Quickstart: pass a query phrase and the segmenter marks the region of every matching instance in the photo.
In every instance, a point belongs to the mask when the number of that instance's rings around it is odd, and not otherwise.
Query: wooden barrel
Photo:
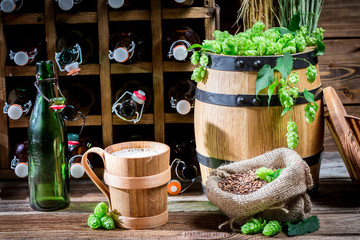
[[[170,181],[171,175],[169,164],[170,158],[170,148],[165,144],[154,142],[138,141],[136,142],[126,142],[112,145],[103,150],[100,148],[93,148],[89,150],[83,155],[82,160],[85,170],[89,176],[93,181],[106,196],[110,204],[111,209],[121,214],[117,222],[121,222],[122,226],[129,229],[143,229],[157,227],[164,224],[168,221],[167,200],[167,183]],[[104,182],[109,185],[109,189],[99,180],[87,163],[87,154],[92,152],[98,154],[104,159]],[[147,157],[121,157],[112,155],[112,153],[125,149],[132,149],[134,148],[149,148],[159,152],[154,155]]]
[[[252,158],[279,147],[287,147],[286,132],[289,119],[287,115],[281,116],[283,109],[276,94],[272,96],[270,107],[268,105],[267,88],[259,93],[259,100],[256,99],[256,80],[258,72],[265,63],[273,67],[276,65],[276,59],[282,56],[262,56],[252,57],[226,56],[214,54],[209,54],[208,74],[205,80],[197,85],[195,97],[194,122],[197,151],[197,155],[200,166],[203,184],[213,169],[225,163]],[[294,70],[300,75],[300,80],[297,86],[302,93],[305,89],[317,95],[315,100],[319,107],[315,120],[312,124],[308,124],[305,119],[304,111],[307,101],[299,96],[292,114],[292,120],[298,124],[299,144],[295,150],[309,164],[316,188],[319,182],[319,173],[324,137],[324,127],[321,85],[315,50],[313,48],[292,56],[306,59],[316,66],[318,73],[316,80],[311,84],[306,80],[306,68],[309,64],[300,60],[294,60]]]

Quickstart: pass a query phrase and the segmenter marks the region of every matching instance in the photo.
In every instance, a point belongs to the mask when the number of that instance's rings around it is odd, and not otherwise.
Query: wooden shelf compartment
[[[205,7],[191,7],[189,8],[176,8],[162,9],[162,19],[197,19],[195,18],[202,19],[208,19],[213,17],[215,8]]]
[[[99,64],[84,64],[79,66],[81,70],[79,71],[78,75],[99,75]],[[67,76],[67,72],[65,71],[63,72],[59,72],[59,75],[62,76]]]
[[[153,67],[152,62],[136,62],[134,63],[129,65],[118,63],[112,63],[111,66],[111,74],[118,74],[137,73],[152,73],[152,71]]]
[[[151,10],[145,9],[136,9],[134,10],[123,10],[113,11],[109,11],[109,22],[124,21],[146,21],[151,20],[150,11]]]
[[[24,14],[9,14],[4,16],[4,24],[7,25],[27,25],[32,24],[30,25],[37,24],[44,24],[44,18],[45,18],[43,13],[26,13]]]
[[[98,18],[97,17],[97,12],[79,12],[77,13],[60,13],[56,14],[56,22],[59,23],[73,24],[90,23],[97,23]]]
[[[165,123],[194,123],[194,114],[192,113],[190,113],[186,115],[182,115],[177,113],[165,113]]]
[[[29,122],[30,116],[28,115],[16,120],[9,119],[9,128],[27,128],[29,124]],[[85,126],[101,126],[102,121],[101,120],[101,115],[90,115],[86,116],[86,122]],[[82,118],[77,121],[65,121],[66,126],[82,126],[83,120],[82,122]]]
[[[164,61],[163,64],[163,71],[166,72],[192,72],[196,67],[197,66],[193,65],[189,62],[184,62],[168,61]]]
[[[154,124],[154,114],[150,113],[145,113],[147,114],[143,114],[141,119],[136,125],[140,125],[145,124],[147,125]],[[113,125],[135,125],[132,122],[128,122],[121,119],[114,114],[113,117]]]

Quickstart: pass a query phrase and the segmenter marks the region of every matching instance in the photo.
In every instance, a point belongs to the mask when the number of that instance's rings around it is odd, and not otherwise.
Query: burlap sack
[[[206,183],[206,190],[208,198],[215,205],[226,215],[233,220],[230,225],[233,225],[233,221],[243,222],[253,215],[258,214],[269,220],[276,220],[282,222],[291,221],[298,221],[304,218],[305,215],[311,211],[311,202],[306,192],[313,184],[309,167],[295,151],[284,148],[280,148],[251,159],[237,162],[222,166],[214,170]],[[261,167],[285,168],[277,179],[267,184],[258,190],[248,195],[237,195],[221,190],[218,186],[218,182],[230,176],[231,174],[245,172],[249,170],[258,168]]]

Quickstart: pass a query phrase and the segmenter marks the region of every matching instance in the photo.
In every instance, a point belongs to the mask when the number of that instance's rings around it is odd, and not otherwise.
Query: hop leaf
[[[320,223],[318,218],[316,215],[308,218],[307,218],[300,222],[296,224],[292,224],[288,222],[286,224],[288,227],[288,231],[287,235],[290,236],[294,236],[303,235],[309,233],[311,233],[317,231],[320,227]]]
[[[200,57],[200,53],[198,51],[194,51],[191,57],[191,62],[193,65],[197,65],[199,63]]]
[[[307,79],[309,83],[313,83],[315,80],[317,76],[317,70],[315,66],[311,64],[307,67],[306,73]]]
[[[110,230],[115,228],[115,224],[114,221],[111,216],[107,215],[104,216],[100,219],[102,227],[106,229]]]
[[[262,232],[265,236],[273,236],[281,232],[282,228],[281,224],[277,221],[269,221],[269,222],[264,228]]]
[[[100,222],[99,218],[92,214],[93,215],[89,215],[88,220],[88,225],[90,228],[95,229],[99,228],[101,226],[101,222]]]
[[[100,218],[107,214],[107,205],[103,202],[100,203],[95,207],[94,212],[95,216],[99,218]]]

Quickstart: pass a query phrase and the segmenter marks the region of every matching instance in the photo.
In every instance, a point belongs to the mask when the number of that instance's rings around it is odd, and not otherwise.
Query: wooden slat
[[[29,116],[25,116],[17,120],[13,120],[9,119],[9,128],[24,128],[28,127],[30,116],[28,115]],[[101,115],[89,115],[87,116],[86,117],[86,122],[85,126],[100,126],[101,124]],[[65,121],[66,126],[82,126],[83,121],[82,118],[77,121]]]
[[[183,62],[185,63],[173,61],[165,61],[163,64],[163,71],[166,72],[189,72],[193,71],[196,67],[189,62]]]
[[[215,18],[214,14],[215,4],[215,0],[204,0],[204,4],[207,8],[212,10],[210,17],[211,18],[206,18],[204,21],[205,35],[205,39],[213,39],[213,35],[212,35],[215,29]]]
[[[154,122],[154,114],[143,114],[142,118],[141,119],[137,124],[137,125],[146,124],[153,124]],[[113,125],[134,125],[134,123],[125,121],[119,118],[115,115],[113,115]]]
[[[162,18],[165,19],[191,19],[202,18],[206,19],[208,18],[212,18],[214,12],[214,8],[210,7],[193,7],[189,8],[177,8],[163,9],[162,12]]]
[[[186,114],[188,115],[183,115],[176,113],[165,113],[165,123],[194,123],[194,114],[192,113]]]
[[[23,14],[9,14],[4,16],[4,24],[7,25],[24,25],[33,24],[44,24],[44,18],[45,18],[43,13],[25,13]]]
[[[97,23],[97,13],[95,12],[79,12],[75,13],[58,13],[56,16],[56,22],[59,23],[73,24],[90,23]]]
[[[146,9],[136,9],[134,10],[130,10],[124,11],[118,10],[120,11],[109,11],[109,20],[110,22],[121,21],[139,21],[150,20],[150,10]]]
[[[7,50],[5,36],[3,27],[3,16],[0,11],[0,106],[2,109],[5,104],[7,98],[6,93],[5,62],[6,64]],[[9,166],[8,155],[9,157],[9,148],[8,125],[8,116],[2,113],[0,115],[0,168],[8,168]]]
[[[81,70],[80,71],[78,74],[79,75],[99,75],[99,64],[82,64],[84,65],[80,65]],[[67,72],[66,71],[58,73],[61,76],[67,76]]]
[[[6,72],[6,76],[11,77],[29,76],[34,76],[36,72],[36,67],[34,66],[28,65],[30,66],[6,66],[5,70]]]
[[[54,2],[53,0],[45,0],[45,27],[46,41],[47,55],[47,59],[52,60],[55,66],[55,55],[56,47],[55,45],[57,37],[55,21]],[[54,68],[57,69],[57,67]]]
[[[113,143],[112,120],[111,105],[112,107],[111,90],[111,78],[110,61],[108,57],[109,47],[109,36],[108,13],[108,6],[101,1],[97,1],[98,3],[97,7],[98,9],[98,27],[99,49],[100,80],[101,103],[102,115],[102,126],[103,142],[103,146],[106,147]]]
[[[164,100],[163,96],[164,92],[163,77],[163,68],[162,45],[162,39],[161,0],[151,0],[151,20],[152,42],[152,46],[153,78],[154,112],[154,131],[155,141],[161,142],[165,142],[165,135],[164,112]]]
[[[324,42],[326,46],[325,54],[319,57],[319,64],[339,64],[346,63],[359,64],[360,62],[359,53],[360,55],[360,39],[356,38],[351,38],[347,39],[325,39]]]
[[[337,0],[326,0],[320,17],[319,26],[323,27],[326,31],[324,36],[333,38],[342,37],[360,37],[360,28],[358,24],[360,21],[360,16],[359,12],[360,6],[360,1],[346,0],[339,1]]]
[[[117,63],[112,63],[111,66],[111,74],[118,74],[137,73],[151,73],[153,69],[152,68],[152,62],[138,62],[128,65]]]

